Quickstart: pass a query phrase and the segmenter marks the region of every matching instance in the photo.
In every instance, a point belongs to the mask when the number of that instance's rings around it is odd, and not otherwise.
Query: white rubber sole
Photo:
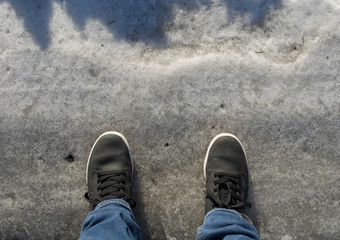
[[[247,160],[247,159],[245,151],[241,142],[235,135],[228,133],[221,133],[217,135],[216,135],[210,143],[210,144],[206,153],[206,155],[205,157],[203,169],[204,173],[204,179],[206,179],[206,166],[208,158],[209,153],[212,146],[218,138],[222,137],[227,136],[231,137],[237,140],[241,146],[246,158],[246,162]]]
[[[114,131],[109,131],[100,135],[95,142],[92,147],[88,158],[86,172],[86,181],[88,184],[88,169],[91,156],[94,148],[97,143],[101,137],[105,136],[106,135],[114,135],[118,136],[123,139],[128,148],[129,154],[131,160],[132,168],[131,177],[132,177],[134,169],[134,163],[131,154],[129,145],[126,139],[121,133]]]

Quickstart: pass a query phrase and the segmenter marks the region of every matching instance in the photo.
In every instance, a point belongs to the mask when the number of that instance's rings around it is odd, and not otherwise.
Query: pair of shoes
[[[232,209],[242,212],[246,208],[252,206],[247,202],[248,188],[248,170],[246,156],[241,143],[238,138],[231,134],[223,133],[216,136],[211,142],[207,151],[204,163],[204,176],[206,180],[206,212],[216,207]],[[88,160],[86,176],[89,191],[85,193],[85,197],[94,207],[104,200],[113,199],[122,199],[126,201],[133,207],[136,205],[135,201],[131,196],[132,178],[134,169],[134,165],[128,143],[124,136],[117,132],[106,132],[99,137],[93,146]]]

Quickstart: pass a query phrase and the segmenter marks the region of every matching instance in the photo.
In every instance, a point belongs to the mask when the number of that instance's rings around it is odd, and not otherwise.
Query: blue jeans
[[[139,227],[136,222],[132,212],[128,203],[120,199],[110,199],[102,202],[92,211],[87,216],[82,226],[80,238],[82,240],[93,240],[97,239],[104,240],[108,239],[127,240],[141,239],[141,232]],[[196,240],[249,240],[260,239],[254,226],[242,217],[237,211],[220,208],[216,208],[206,214],[203,225],[198,228]]]

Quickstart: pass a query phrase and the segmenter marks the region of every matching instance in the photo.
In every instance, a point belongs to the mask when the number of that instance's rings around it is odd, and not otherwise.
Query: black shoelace
[[[213,202],[215,206],[223,207],[225,208],[239,210],[251,207],[251,204],[242,200],[243,193],[242,189],[240,185],[240,180],[241,174],[225,173],[219,172],[214,174],[214,177],[218,177],[218,179],[214,181],[215,188],[213,189],[214,193],[217,192],[217,196],[221,203],[219,203],[211,196],[207,193],[207,197]]]
[[[98,172],[98,185],[97,189],[99,200],[98,198],[94,199],[93,199],[89,196],[89,192],[85,193],[85,198],[91,203],[95,204],[96,205],[100,202],[104,200],[113,199],[122,199],[126,201],[130,204],[131,208],[135,206],[135,200],[131,198],[127,192],[126,191],[126,180],[125,182],[126,177],[126,173],[123,171],[110,171],[106,172]]]

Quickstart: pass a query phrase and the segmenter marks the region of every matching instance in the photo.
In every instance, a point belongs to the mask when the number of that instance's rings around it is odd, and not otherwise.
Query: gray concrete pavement
[[[243,8],[232,1],[187,1],[185,5],[179,1],[141,1],[137,3],[106,1],[95,4],[91,1],[4,1],[0,2],[0,171],[0,239],[76,239],[89,208],[82,195],[86,192],[85,177],[86,161],[92,144],[101,133],[111,130],[119,131],[125,135],[131,146],[137,172],[135,179],[135,195],[137,199],[136,218],[142,229],[144,239],[194,239],[197,227],[202,224],[204,207],[203,161],[205,152],[212,138],[220,132],[229,132],[238,136],[243,143],[247,153],[251,178],[251,199],[253,206],[249,213],[263,239],[293,240],[298,239],[339,240],[340,158],[339,150],[340,134],[340,57],[339,4],[335,1],[316,1],[311,4],[306,1],[267,1],[268,6],[258,1]]]

